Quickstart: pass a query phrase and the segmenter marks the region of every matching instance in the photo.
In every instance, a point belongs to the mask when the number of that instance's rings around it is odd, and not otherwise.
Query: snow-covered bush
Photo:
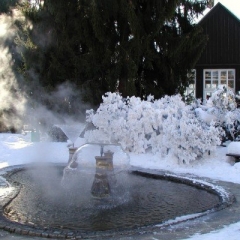
[[[201,157],[206,152],[213,149],[219,143],[219,131],[211,124],[210,126],[198,119],[193,108],[183,102],[180,95],[171,96],[166,96],[162,99],[156,100],[150,95],[145,102],[135,96],[124,99],[119,93],[107,93],[103,98],[103,102],[94,114],[93,110],[87,111],[87,121],[94,125],[97,129],[86,132],[85,137],[89,142],[115,142],[120,143],[125,150],[137,153],[143,153],[149,150],[153,153],[161,153],[164,157],[168,154],[172,154],[176,156],[180,162],[188,163]]]
[[[239,122],[240,118],[240,111],[238,107],[237,109],[236,97],[234,93],[231,89],[227,88],[224,86],[220,85],[212,95],[207,102],[206,106],[202,106],[196,110],[201,119],[207,122],[214,120],[217,126],[222,127],[222,141],[231,140],[240,140],[240,126]]]
[[[204,122],[201,121],[197,118],[193,108],[189,105],[185,105],[185,104],[181,99],[180,95],[176,95],[171,97],[167,96],[159,100],[155,101],[155,108],[160,110],[159,112],[162,119],[161,125],[159,125],[160,129],[160,134],[151,140],[155,141],[155,143],[151,145],[153,149],[153,152],[161,152],[162,154],[166,154],[170,153],[174,155],[178,158],[179,162],[188,163],[192,161],[202,157],[204,153],[214,149],[220,142],[219,139],[219,131],[214,127],[213,123],[209,126]]]
[[[217,91],[214,91],[210,99],[212,101],[212,105],[221,113],[226,113],[227,111],[231,111],[235,110],[237,106],[235,98],[235,95],[231,88],[227,88],[227,87],[223,85],[219,85],[216,90]]]

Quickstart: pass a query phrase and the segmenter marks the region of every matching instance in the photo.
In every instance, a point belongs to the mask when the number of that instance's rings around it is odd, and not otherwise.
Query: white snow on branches
[[[231,89],[224,86],[220,85],[212,95],[205,106],[202,105],[195,109],[196,112],[200,119],[208,123],[208,124],[212,121],[214,121],[216,126],[222,127],[222,136],[226,138],[226,140],[235,140],[239,141],[240,125],[240,111],[237,107],[236,99],[237,97]]]
[[[87,111],[87,122],[92,123],[97,129],[85,132],[85,137],[88,142],[120,143],[126,151],[137,153],[144,153],[147,151],[154,153],[160,153],[163,157],[169,154],[176,156],[179,163],[187,163],[201,158],[204,154],[214,150],[216,146],[220,144],[220,133],[218,129],[214,127],[214,122],[208,125],[198,117],[193,107],[184,103],[180,95],[169,96],[156,100],[151,96],[145,101],[137,97],[129,97],[125,99],[119,94],[108,92],[103,97],[103,102],[97,110],[95,114],[93,110]]]

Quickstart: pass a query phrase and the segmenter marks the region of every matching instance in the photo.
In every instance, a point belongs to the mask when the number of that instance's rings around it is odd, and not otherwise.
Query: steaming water
[[[129,191],[128,201],[111,208],[101,208],[95,207],[99,204],[90,195],[90,193],[84,194],[80,191],[67,192],[61,188],[62,168],[57,167],[50,169],[49,167],[40,169],[28,169],[12,174],[8,180],[12,182],[19,182],[22,186],[19,194],[4,209],[5,214],[9,219],[24,224],[46,228],[61,229],[67,229],[88,232],[96,231],[130,229],[157,224],[177,217],[208,210],[219,204],[219,197],[206,191],[182,184],[164,180],[148,178],[128,173],[120,177],[123,179],[128,179]],[[91,186],[92,180],[87,178],[78,184],[81,186]]]
[[[85,128],[85,124],[76,124],[72,125],[57,125],[58,127],[62,129],[62,130],[73,144],[73,146],[75,142],[80,135],[84,129]]]

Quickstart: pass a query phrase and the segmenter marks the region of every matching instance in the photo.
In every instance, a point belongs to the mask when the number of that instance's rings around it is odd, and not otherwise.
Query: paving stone
[[[18,234],[21,234],[22,233],[22,229],[18,228],[16,228],[14,232]]]
[[[28,230],[28,235],[31,236],[36,236],[36,232],[30,230],[29,232]]]
[[[22,233],[24,235],[29,235],[29,231],[28,230],[24,230],[23,228]]]
[[[43,237],[48,238],[49,237],[49,233],[46,233],[44,232],[40,235]]]

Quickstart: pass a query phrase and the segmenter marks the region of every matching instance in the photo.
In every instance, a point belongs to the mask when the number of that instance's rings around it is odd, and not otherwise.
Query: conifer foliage
[[[166,94],[170,95],[183,91],[190,81],[187,77],[187,72],[192,69],[205,45],[207,39],[202,33],[200,28],[193,23],[194,18],[205,10],[208,1],[190,0],[63,0],[55,1],[45,0],[42,5],[33,8],[29,3],[22,5],[22,10],[30,21],[32,27],[26,28],[19,41],[24,48],[23,62],[21,68],[28,82],[35,82],[36,73],[40,82],[45,88],[52,90],[59,84],[68,81],[75,84],[81,90],[86,101],[99,104],[104,93],[110,91],[119,91],[124,97],[133,95],[143,97],[151,94],[158,98]]]

